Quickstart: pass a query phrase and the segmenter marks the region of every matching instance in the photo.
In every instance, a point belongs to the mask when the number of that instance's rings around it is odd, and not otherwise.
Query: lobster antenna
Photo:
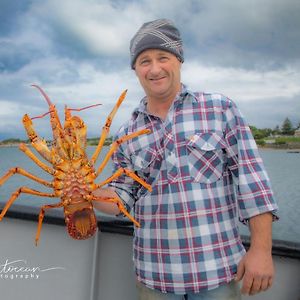
[[[72,111],[80,111],[94,107],[102,105],[103,104],[96,104],[88,106],[81,108],[67,108],[67,110]]]
[[[49,111],[41,115],[37,116],[31,118],[31,120],[35,119],[42,118],[47,115],[51,113],[51,111]]]
[[[44,92],[42,88],[37,85],[33,84],[34,85],[30,85],[38,89],[44,97],[47,102],[49,106],[53,105],[50,99],[46,93]]]

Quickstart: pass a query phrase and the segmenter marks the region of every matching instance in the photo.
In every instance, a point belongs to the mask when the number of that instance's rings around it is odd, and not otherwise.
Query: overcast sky
[[[128,89],[128,95],[117,115],[112,127],[112,134],[126,120],[143,95],[134,73],[129,67],[129,41],[143,23],[158,18],[167,18],[173,20],[181,31],[184,44],[185,58],[182,71],[182,81],[192,90],[223,93],[235,101],[250,124],[260,128],[280,126],[285,118],[289,117],[296,126],[300,121],[300,0],[218,0],[214,1],[200,0],[191,1],[187,0],[164,1],[160,0],[113,1],[97,0],[0,0],[0,140],[11,137],[26,138],[21,120],[24,113],[28,113],[33,117],[47,112],[47,104],[36,89],[29,86],[38,83],[62,112],[65,104],[72,107],[79,107],[99,103],[103,105],[79,113],[88,125],[90,137],[99,136],[106,117],[123,89]],[[49,118],[33,120],[40,135],[47,138],[50,136]]]

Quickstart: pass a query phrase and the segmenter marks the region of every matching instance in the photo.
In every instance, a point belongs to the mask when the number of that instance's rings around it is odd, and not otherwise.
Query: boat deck
[[[137,299],[135,288],[135,279],[132,262],[132,226],[127,222],[117,221],[107,218],[99,222],[99,232],[91,240],[77,241],[69,238],[65,228],[61,212],[53,211],[45,217],[38,248],[33,244],[36,231],[38,211],[31,208],[13,206],[0,224],[1,247],[0,252],[0,281],[1,299],[20,300],[34,299],[95,300],[132,300]],[[298,244],[276,242],[273,251],[276,270],[276,276],[272,289],[252,297],[243,296],[243,299],[280,300],[300,300],[300,248]],[[246,248],[248,242],[245,237]]]

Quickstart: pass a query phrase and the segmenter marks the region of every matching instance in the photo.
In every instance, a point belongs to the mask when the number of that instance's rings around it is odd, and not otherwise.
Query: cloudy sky
[[[228,96],[236,102],[249,123],[260,128],[280,126],[285,118],[289,117],[296,126],[300,121],[300,0],[217,0],[213,1],[201,0],[175,0],[171,1],[151,0],[110,0],[0,0],[0,140],[11,137],[26,138],[21,120],[24,113],[28,113],[32,116],[40,115],[48,111],[46,103],[37,90],[29,86],[35,83],[43,87],[59,110],[63,110],[65,104],[72,107],[79,107],[99,103],[104,105],[79,113],[89,126],[89,137],[99,136],[106,117],[119,95],[124,89],[128,89],[128,95],[117,115],[112,127],[112,133],[127,119],[131,111],[138,103],[143,94],[134,73],[129,66],[129,41],[139,27],[145,22],[158,18],[168,18],[174,21],[182,34],[185,50],[185,61],[183,65],[182,81],[194,90],[209,92],[220,92]],[[39,134],[47,138],[51,135],[47,117],[35,121]]]

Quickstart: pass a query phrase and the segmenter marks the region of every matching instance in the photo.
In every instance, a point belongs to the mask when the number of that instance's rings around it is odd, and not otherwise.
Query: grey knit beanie
[[[145,50],[150,49],[159,49],[167,51],[173,53],[182,63],[184,60],[182,42],[179,31],[170,20],[164,19],[159,19],[150,22],[144,23],[131,40],[130,44],[131,64],[131,68],[134,69],[134,65],[137,58],[139,54]]]

